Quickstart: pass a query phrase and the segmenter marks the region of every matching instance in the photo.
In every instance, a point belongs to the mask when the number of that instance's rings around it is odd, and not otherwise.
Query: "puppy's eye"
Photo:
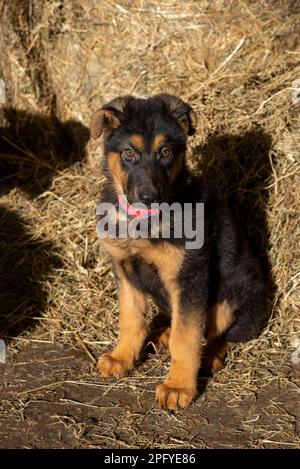
[[[167,161],[171,159],[173,155],[172,156],[172,152],[169,149],[165,148],[161,150],[160,156],[162,159]]]
[[[131,148],[129,148],[122,151],[122,157],[128,160],[132,160],[135,159],[136,155],[135,151]]]

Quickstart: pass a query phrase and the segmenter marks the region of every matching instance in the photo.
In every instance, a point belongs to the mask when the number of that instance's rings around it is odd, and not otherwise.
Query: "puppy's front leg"
[[[138,358],[146,336],[146,330],[144,316],[146,305],[145,295],[134,287],[135,286],[129,282],[120,263],[115,263],[115,272],[118,280],[119,302],[119,321],[120,331],[118,344],[112,352],[104,353],[99,359],[97,367],[100,373],[105,377],[121,377],[125,375],[127,371],[133,368],[135,362]]]
[[[199,312],[195,312],[188,310],[184,311],[180,299],[180,294],[176,295],[172,294],[172,319],[169,346],[171,357],[171,364],[169,373],[164,383],[158,386],[156,392],[156,399],[159,407],[167,409],[174,410],[178,407],[186,408],[197,395],[197,376],[201,361],[201,356],[203,340],[203,334]]]

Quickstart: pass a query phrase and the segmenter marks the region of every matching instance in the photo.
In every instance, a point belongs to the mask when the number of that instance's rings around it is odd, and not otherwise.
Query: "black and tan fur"
[[[146,299],[149,294],[161,310],[171,318],[171,326],[160,333],[159,342],[169,346],[171,357],[170,371],[164,382],[157,387],[156,396],[159,406],[171,410],[189,405],[197,393],[197,375],[200,367],[205,341],[211,357],[211,367],[217,370],[221,365],[229,342],[243,342],[257,337],[267,319],[266,304],[266,288],[261,269],[248,244],[226,204],[216,198],[214,189],[207,187],[204,181],[191,175],[186,167],[185,158],[187,137],[195,132],[196,116],[190,106],[174,96],[165,94],[146,99],[139,99],[129,96],[115,99],[95,113],[92,119],[91,134],[94,139],[104,134],[104,147],[103,170],[107,177],[107,184],[102,188],[101,201],[117,204],[117,193],[125,193],[130,203],[142,202],[149,206],[152,202],[205,203],[204,245],[201,249],[185,250],[185,239],[150,239],[104,239],[103,243],[111,257],[119,290],[120,332],[119,341],[114,351],[103,354],[98,363],[98,369],[104,377],[120,377],[133,367],[139,356],[147,335],[146,318]],[[215,357],[212,352],[215,340],[221,345]]]

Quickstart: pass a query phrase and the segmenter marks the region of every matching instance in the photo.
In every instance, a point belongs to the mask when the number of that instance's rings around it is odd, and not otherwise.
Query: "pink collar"
[[[148,218],[155,215],[159,215],[159,210],[157,209],[152,209],[154,208],[149,209],[139,208],[132,205],[127,202],[127,198],[125,195],[118,193],[118,201],[121,208],[125,211],[131,216],[138,219],[143,219]]]

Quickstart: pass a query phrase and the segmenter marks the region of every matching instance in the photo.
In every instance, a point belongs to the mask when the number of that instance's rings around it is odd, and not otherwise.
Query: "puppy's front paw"
[[[177,407],[184,408],[188,406],[196,396],[196,390],[191,388],[178,387],[172,387],[168,385],[164,384],[160,384],[156,390],[156,400],[159,408],[171,410],[176,410]]]
[[[109,378],[111,377],[120,378],[126,375],[126,374],[132,367],[129,363],[124,360],[122,360],[113,356],[113,352],[109,353],[104,353],[100,358],[97,365],[97,369],[103,377]]]

